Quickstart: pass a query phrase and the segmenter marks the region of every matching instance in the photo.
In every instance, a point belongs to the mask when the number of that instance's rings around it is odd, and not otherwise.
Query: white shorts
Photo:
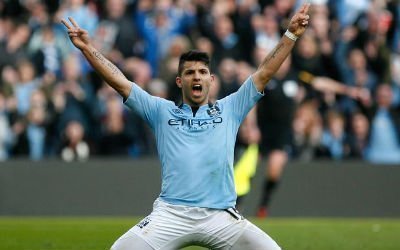
[[[157,199],[154,204],[152,213],[119,238],[110,249],[115,250],[131,250],[154,249],[170,250],[177,249],[192,245],[196,245],[206,247],[212,249],[244,249],[277,250],[281,248],[264,232],[239,214],[236,209],[232,208],[224,210],[193,207],[178,205],[172,205]]]

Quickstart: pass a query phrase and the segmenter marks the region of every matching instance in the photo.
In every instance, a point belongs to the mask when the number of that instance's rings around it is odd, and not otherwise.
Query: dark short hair
[[[185,62],[190,61],[199,61],[203,62],[208,68],[210,61],[210,59],[207,53],[201,51],[195,50],[191,50],[187,52],[186,52],[180,56],[179,64],[178,69],[178,74],[180,77],[183,71],[183,66]]]

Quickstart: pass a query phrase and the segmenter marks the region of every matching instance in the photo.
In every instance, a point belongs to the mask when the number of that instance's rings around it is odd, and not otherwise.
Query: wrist
[[[284,34],[284,35],[293,41],[297,41],[298,37],[298,36],[288,30],[287,29],[285,33]]]
[[[81,52],[85,54],[86,53],[92,54],[93,53],[98,50],[90,44],[88,44],[86,45],[81,48],[80,47]]]
[[[79,48],[82,52],[85,51],[91,51],[93,47],[89,44],[85,45],[83,45],[83,46]]]

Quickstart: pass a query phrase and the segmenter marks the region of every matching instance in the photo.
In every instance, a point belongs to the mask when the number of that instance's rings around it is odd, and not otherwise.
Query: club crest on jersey
[[[207,110],[207,114],[211,117],[213,117],[220,114],[221,113],[219,107],[216,105],[215,105],[211,107]]]

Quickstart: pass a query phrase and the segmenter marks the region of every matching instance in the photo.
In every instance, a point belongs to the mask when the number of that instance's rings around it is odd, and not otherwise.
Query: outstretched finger
[[[68,18],[75,28],[79,29],[79,26],[76,22],[72,17],[68,17]]]
[[[303,4],[299,12],[299,13],[306,14],[307,14],[310,6],[310,3],[306,2],[308,3]]]
[[[68,22],[66,20],[62,19],[61,22],[67,29],[72,29],[72,28]]]

